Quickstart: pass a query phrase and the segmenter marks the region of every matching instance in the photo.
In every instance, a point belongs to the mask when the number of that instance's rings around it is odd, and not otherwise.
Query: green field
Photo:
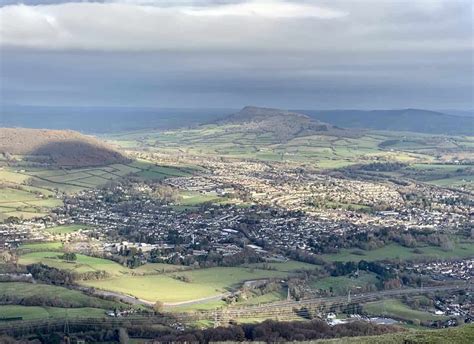
[[[375,161],[397,161],[410,164],[406,170],[393,173],[393,177],[405,177],[446,187],[474,188],[473,178],[474,174],[472,165],[447,164],[446,161],[455,161],[460,153],[461,158],[473,159],[474,138],[463,136],[435,136],[418,133],[385,131],[363,131],[347,136],[316,135],[297,137],[283,142],[272,132],[256,134],[238,125],[229,124],[227,125],[205,125],[190,129],[169,130],[164,132],[154,131],[142,131],[114,134],[110,136],[115,143],[125,148],[131,147],[131,142],[140,142],[132,147],[146,147],[148,150],[173,153],[179,150],[196,156],[220,156],[244,159],[256,159],[266,161],[283,161],[297,164],[304,163],[320,169],[340,169],[351,165],[369,163]],[[145,176],[154,175],[146,172]]]
[[[143,275],[152,274],[158,274],[168,272],[175,272],[189,269],[192,267],[181,265],[175,265],[163,263],[147,263],[147,264],[139,266],[139,267],[133,269],[129,269],[129,273],[134,274],[145,274]]]
[[[21,246],[27,253],[22,254],[19,259],[19,264],[26,265],[40,263],[56,268],[70,271],[80,273],[100,271],[106,271],[110,276],[137,275],[143,275],[160,274],[168,272],[174,272],[189,269],[189,267],[184,266],[159,263],[149,263],[133,269],[123,266],[111,260],[79,254],[76,255],[77,260],[72,262],[63,260],[59,257],[62,253],[63,245],[59,242],[49,242],[45,243],[26,244]]]
[[[79,224],[73,224],[71,225],[65,225],[48,228],[47,227],[47,231],[53,234],[61,234],[59,235],[73,233],[82,229],[88,229],[88,226]]]
[[[4,220],[9,217],[16,217],[24,219],[28,219],[44,215],[52,208],[62,205],[62,200],[55,198],[49,198],[50,193],[38,191],[36,188],[20,185],[13,185],[10,187],[4,187],[0,186],[0,221]]]
[[[100,271],[105,271],[112,275],[121,275],[130,272],[130,269],[110,260],[88,256],[80,254],[77,254],[77,260],[72,262],[64,260],[58,257],[62,254],[60,252],[46,251],[41,251],[37,252],[33,252],[20,255],[19,264],[26,265],[42,262],[41,263],[58,269],[67,270],[78,273],[82,273]],[[35,249],[39,249],[35,245]]]
[[[72,169],[68,170],[60,169],[47,170],[33,169],[26,169],[23,174],[30,177],[32,185],[52,189],[56,189],[63,192],[69,193],[97,187],[115,179],[134,173],[139,173],[141,169],[131,165],[117,164],[107,166],[91,168]]]
[[[241,302],[236,303],[238,306],[247,305],[256,305],[274,302],[284,300],[287,298],[287,289],[280,289],[280,290],[253,297],[250,298]]]
[[[139,171],[133,174],[145,180],[161,180],[170,177],[177,177],[188,176],[195,172],[195,168],[183,166],[184,167],[170,166],[162,166],[156,165],[144,160],[137,160],[127,166],[133,167],[139,169]]]
[[[82,308],[87,307],[107,309],[112,309],[120,307],[124,305],[117,302],[109,301],[84,294],[80,291],[72,290],[63,287],[43,284],[38,284],[18,282],[0,282],[0,298],[13,299],[28,299],[30,304],[35,303],[35,299],[39,298],[38,302],[49,302],[49,304],[55,304],[58,300],[67,302],[69,308]]]
[[[282,142],[273,132],[268,132],[257,135],[237,125],[230,124],[226,125],[206,125],[191,129],[170,130],[165,132],[147,131],[115,134],[111,135],[115,143],[125,148],[130,147],[130,142],[139,141],[141,146],[151,149],[157,148],[162,151],[170,151],[179,149],[197,155],[211,155],[226,156],[238,158],[252,158],[271,161],[310,162],[321,168],[328,169],[338,168],[376,158],[416,163],[429,163],[433,161],[436,150],[442,149],[447,151],[460,149],[466,151],[472,144],[473,139],[466,137],[448,137],[451,143],[447,144],[446,137],[435,137],[428,135],[412,133],[401,133],[381,131],[373,131],[361,132],[356,135],[346,137],[326,135],[316,135],[293,138],[286,142]],[[391,141],[391,145],[386,148],[380,144]]]
[[[122,276],[109,279],[93,281],[87,281],[81,282],[85,285],[101,289],[114,291],[135,296],[141,299],[153,302],[157,300],[168,303],[180,302],[210,297],[221,294],[237,286],[247,280],[277,277],[286,277],[288,273],[276,271],[272,271],[234,267],[218,267],[214,268],[191,270],[161,275],[139,276]],[[186,276],[188,282],[184,282],[176,278],[179,276]]]
[[[198,206],[201,204],[210,202],[217,203],[222,201],[225,199],[215,195],[203,194],[195,192],[184,192],[180,193],[180,199],[177,203],[181,206],[188,207],[193,207]]]
[[[327,291],[332,290],[336,295],[347,294],[348,290],[357,291],[359,287],[364,287],[368,285],[375,285],[378,281],[375,274],[369,272],[361,271],[359,273],[359,277],[357,278],[345,276],[341,276],[335,277],[331,276],[320,279],[313,280],[310,285],[313,289],[319,289]]]
[[[64,260],[60,258],[61,253],[57,251],[46,251],[52,247],[60,249],[60,243],[25,244],[24,247],[34,251],[20,256],[19,264],[26,265],[40,262],[48,266],[81,274],[89,272],[105,271],[112,277],[101,280],[89,280],[80,282],[81,284],[101,289],[113,291],[135,296],[142,299],[153,302],[157,300],[170,303],[210,297],[224,293],[229,290],[236,287],[247,280],[277,277],[286,277],[291,271],[316,267],[309,264],[295,262],[273,263],[279,269],[271,270],[260,269],[256,266],[248,267],[221,267],[193,270],[188,267],[157,263],[147,264],[134,269],[130,269],[110,260],[77,254],[77,260],[72,262]]]
[[[311,264],[297,261],[289,260],[290,261],[282,262],[260,263],[248,264],[244,266],[257,269],[270,269],[283,272],[290,272],[300,270],[313,270],[318,268],[318,266]]]
[[[19,248],[22,249],[30,251],[42,251],[55,250],[59,251],[63,249],[63,244],[60,242],[41,242],[37,243],[33,243],[23,244]],[[56,252],[52,253],[55,254],[59,254]]]
[[[355,249],[341,249],[339,253],[335,254],[325,254],[320,257],[327,261],[361,261],[359,260],[374,261],[388,259],[398,259],[402,260],[411,259],[419,257],[426,257],[435,259],[444,258],[466,257],[470,257],[474,256],[474,243],[470,242],[461,243],[456,242],[453,250],[449,251],[445,251],[438,247],[433,246],[417,248],[423,253],[415,253],[413,248],[404,247],[397,244],[390,244],[378,249],[367,251]]]
[[[474,341],[474,324],[470,324],[457,327],[453,327],[445,329],[429,330],[412,330],[398,333],[388,334],[378,336],[356,337],[347,337],[335,339],[320,340],[314,341],[311,343],[324,344],[409,344],[472,344]]]
[[[210,301],[203,302],[180,305],[175,305],[171,307],[166,307],[166,312],[175,313],[190,312],[201,311],[214,310],[221,309],[228,306],[226,302],[222,300],[212,300]],[[210,322],[205,326],[202,327],[208,327],[214,324]],[[200,320],[204,322],[209,322],[206,320]]]
[[[82,284],[88,286],[134,296],[147,301],[154,302],[158,300],[164,302],[169,303],[185,301],[219,295],[221,291],[212,286],[193,283],[186,283],[164,275],[153,275],[149,276],[124,276],[104,280],[88,281],[83,281]]]
[[[45,320],[50,319],[83,318],[101,318],[105,317],[105,312],[103,309],[93,308],[66,308],[48,307],[30,306],[8,305],[0,305],[0,318],[22,317],[25,320]]]
[[[426,312],[412,309],[408,306],[404,304],[399,300],[393,299],[388,299],[386,300],[371,302],[363,305],[363,310],[372,315],[378,316],[382,316],[393,317],[398,319],[402,319],[408,321],[412,321],[416,319],[420,321],[427,321],[442,320],[447,318],[443,316],[438,316],[431,313]]]
[[[474,189],[474,175],[470,175],[471,176],[448,177],[450,178],[437,179],[428,181],[427,183],[433,184],[438,186],[447,187],[463,187],[471,189]]]
[[[21,169],[7,166],[0,166],[0,222],[10,217],[17,217],[21,219],[28,219],[47,215],[53,207],[63,206],[61,199],[54,197],[57,192],[73,193],[88,189],[95,188],[122,177],[132,175],[138,178],[149,180],[159,180],[170,177],[188,176],[195,172],[196,168],[189,166],[178,167],[174,166],[160,166],[144,160],[137,160],[127,164],[116,164],[99,167],[70,169],[49,168],[45,169],[25,166]],[[190,199],[190,203],[200,204],[199,198]],[[64,232],[54,234],[66,234]]]
[[[474,190],[474,165],[464,164],[437,164],[434,163],[430,164],[413,164],[403,172],[408,177],[431,184],[443,187],[462,187],[468,189]]]

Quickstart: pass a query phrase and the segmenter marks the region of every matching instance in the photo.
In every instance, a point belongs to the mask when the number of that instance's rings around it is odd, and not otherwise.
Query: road
[[[200,304],[212,301],[216,301],[220,300],[225,297],[226,297],[232,294],[228,292],[216,295],[203,298],[185,301],[173,303],[164,303],[165,308],[170,308],[182,306],[187,306],[191,305]]]

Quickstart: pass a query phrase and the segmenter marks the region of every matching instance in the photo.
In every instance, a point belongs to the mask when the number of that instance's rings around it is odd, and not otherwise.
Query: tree
[[[128,344],[130,342],[128,334],[126,329],[124,328],[119,328],[118,334],[119,336],[119,340],[120,344]]]
[[[154,305],[153,308],[155,312],[155,313],[159,313],[162,312],[164,306],[163,302],[162,302],[158,300],[157,300]]]
[[[76,261],[77,259],[77,257],[75,253],[73,252],[68,252],[64,253],[61,257],[63,259],[67,261]]]
[[[447,236],[443,236],[443,237],[439,239],[441,239],[440,246],[443,251],[450,251],[454,250],[454,244],[452,240],[448,237]]]
[[[2,251],[4,252],[0,252],[0,261],[4,262],[5,263],[11,262],[10,261],[12,257],[11,253],[8,251]]]

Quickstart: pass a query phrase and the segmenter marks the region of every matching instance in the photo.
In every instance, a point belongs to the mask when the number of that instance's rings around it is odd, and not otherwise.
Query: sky
[[[0,0],[0,104],[63,106],[125,106],[209,108],[214,107],[236,108],[252,105],[298,109],[389,109],[393,108],[474,109],[473,4],[471,0],[183,0],[114,0],[92,1],[42,0]]]

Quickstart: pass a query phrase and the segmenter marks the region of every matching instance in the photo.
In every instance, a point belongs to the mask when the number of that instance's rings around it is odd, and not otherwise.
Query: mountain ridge
[[[417,132],[431,134],[462,135],[474,135],[474,123],[473,119],[467,116],[458,116],[435,111],[412,108],[405,109],[385,110],[296,110],[299,112],[305,114],[314,119],[324,121],[336,126],[342,126],[346,128],[359,128],[380,130]]]

